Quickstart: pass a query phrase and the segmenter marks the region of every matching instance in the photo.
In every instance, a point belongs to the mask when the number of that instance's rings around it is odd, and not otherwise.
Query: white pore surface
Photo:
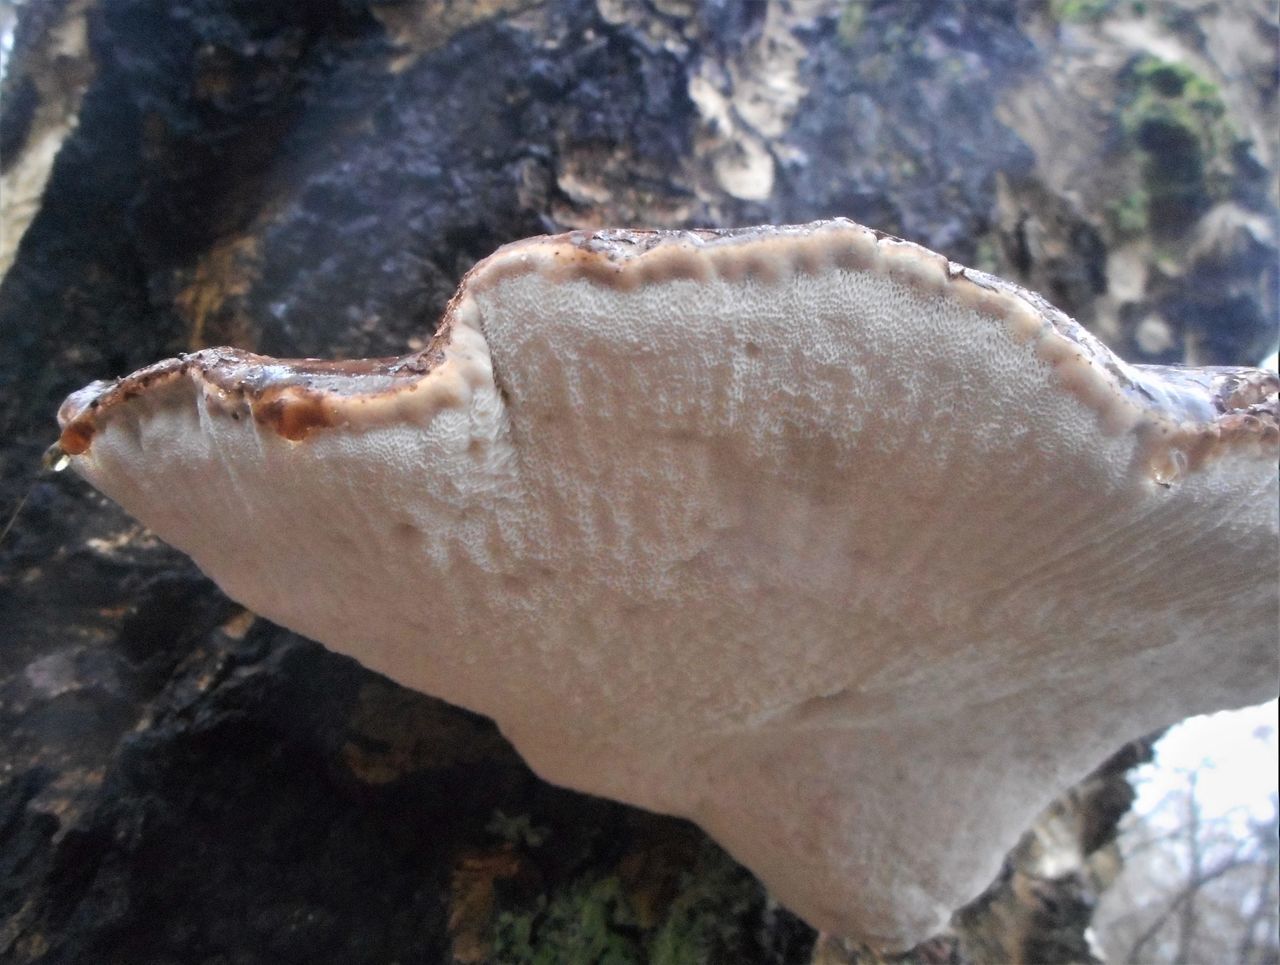
[[[198,562],[234,599],[405,684],[490,715],[546,779],[696,820],[814,926],[896,946],[922,940],[993,879],[1006,852],[1045,804],[1126,740],[1195,713],[1266,700],[1276,689],[1277,470],[1267,459],[1215,458],[1166,489],[1152,482],[1132,434],[1104,437],[1096,419],[1002,323],[880,275],[833,270],[771,282],[711,280],[650,283],[625,292],[579,280],[550,282],[537,271],[499,281],[463,298],[453,324],[475,388],[417,421],[362,430],[320,429],[293,443],[250,421],[207,413],[186,380],[142,398],[100,432],[77,465],[101,489]],[[501,393],[488,377],[486,342]]]

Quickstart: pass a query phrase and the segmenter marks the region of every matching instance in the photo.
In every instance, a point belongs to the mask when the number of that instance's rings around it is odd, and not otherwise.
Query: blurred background
[[[396,355],[422,348],[462,273],[502,243],[533,234],[602,226],[717,227],[847,216],[1039,290],[1131,361],[1257,365],[1277,350],[1280,14],[1275,0],[380,0],[0,0],[0,789],[0,959],[28,961],[228,962],[737,962],[880,961],[872,950],[817,938],[691,826],[543,785],[485,720],[399,688],[234,606],[180,556],[77,480],[38,469],[65,393],[177,352],[226,343],[276,355]],[[1133,741],[1047,810],[986,893],[904,961],[1278,962],[1276,703]]]

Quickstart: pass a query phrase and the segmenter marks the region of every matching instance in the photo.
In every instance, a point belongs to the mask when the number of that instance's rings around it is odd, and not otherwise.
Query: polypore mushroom
[[[61,447],[83,476],[199,564],[237,601],[407,685],[491,716],[539,773],[557,783],[694,819],[813,925],[891,946],[921,940],[993,878],[1005,853],[1040,808],[1122,742],[1196,713],[1261,701],[1277,691],[1277,456],[1280,446],[1276,375],[1258,370],[1129,366],[1039,296],[908,243],[841,221],[727,232],[599,231],[525,240],[502,248],[467,274],[426,351],[403,359],[350,362],[280,361],[226,348],[197,352],[73,394],[61,408]]]

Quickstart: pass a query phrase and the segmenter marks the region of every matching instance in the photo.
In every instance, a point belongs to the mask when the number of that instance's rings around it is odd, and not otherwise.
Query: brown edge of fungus
[[[314,430],[362,423],[355,409],[414,390],[444,362],[460,307],[470,295],[535,270],[556,282],[581,280],[627,292],[641,285],[719,279],[771,286],[794,274],[815,274],[831,269],[880,273],[927,296],[957,298],[980,314],[1006,325],[1015,341],[1032,344],[1036,357],[1053,370],[1056,381],[1096,414],[1104,434],[1135,433],[1152,480],[1163,485],[1232,447],[1272,458],[1280,449],[1280,379],[1272,372],[1241,368],[1199,369],[1126,365],[1082,327],[1036,294],[998,278],[959,265],[923,247],[842,219],[808,225],[724,230],[666,231],[613,229],[537,237],[508,244],[469,270],[447,307],[437,331],[424,351],[401,358],[342,361],[273,359],[230,348],[211,349],[159,362],[112,383],[95,383],[70,396],[59,411],[61,451],[73,456],[87,452],[98,429],[138,396],[185,378],[197,384],[211,413],[240,418],[246,415],[288,440],[300,441]]]

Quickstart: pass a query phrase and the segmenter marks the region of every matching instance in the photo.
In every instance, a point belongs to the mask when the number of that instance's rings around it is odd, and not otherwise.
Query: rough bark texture
[[[65,392],[184,349],[227,343],[281,355],[397,354],[422,345],[462,272],[501,242],[581,225],[728,226],[845,215],[1037,287],[1135,360],[1255,363],[1277,338],[1276,143],[1266,124],[1277,106],[1274,4],[1109,0],[827,3],[533,2],[238,3],[231,0],[32,0],[20,9],[0,121],[5,226],[0,293],[0,506],[23,508],[0,543],[0,953],[14,961],[535,961],[737,961],[874,960],[871,950],[821,943],[690,826],[542,784],[487,722],[400,688],[236,608],[180,556],[75,479],[37,471]],[[1107,881],[1110,834],[1127,805],[1128,751],[1063,800],[1011,856],[1005,875],[942,936],[911,953],[917,961],[1086,960],[1090,900]]]

